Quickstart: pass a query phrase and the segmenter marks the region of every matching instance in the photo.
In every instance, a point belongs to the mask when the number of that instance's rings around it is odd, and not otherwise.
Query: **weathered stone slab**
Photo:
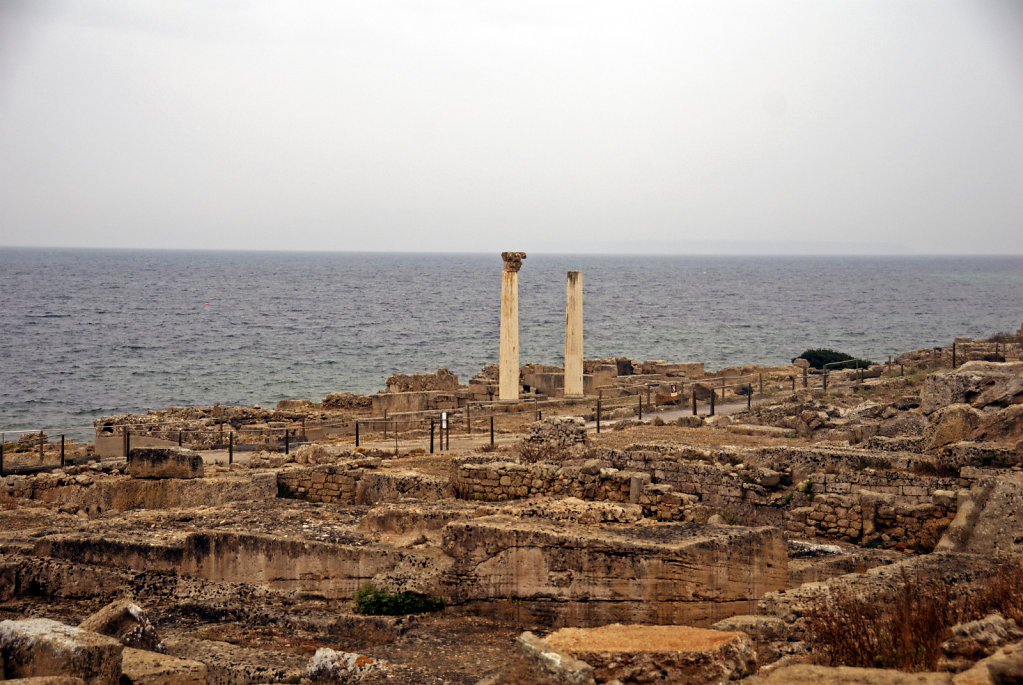
[[[127,647],[150,650],[156,650],[160,641],[155,629],[142,607],[130,599],[122,598],[111,603],[99,611],[86,618],[79,626],[82,629],[116,638],[120,642]]]
[[[123,663],[122,667],[124,678],[121,683],[133,685],[205,685],[207,681],[207,666],[201,662],[133,648],[125,648],[123,654]]]
[[[502,602],[512,596],[539,621],[555,625],[600,625],[615,621],[654,623],[684,623],[710,625],[713,621],[740,613],[750,613],[757,600],[767,592],[787,587],[787,553],[781,530],[774,528],[715,527],[695,524],[589,525],[494,516],[449,523],[443,531],[443,549],[455,562],[443,577],[452,602]]]
[[[13,620],[0,622],[0,648],[7,677],[21,678],[35,676],[77,676],[90,685],[115,685],[120,681],[123,646],[115,639],[70,626],[48,619]]]
[[[833,685],[949,685],[953,682],[951,674],[930,672],[916,673],[908,673],[894,670],[845,667],[830,667],[806,664],[798,664],[778,668],[770,673],[763,685],[818,685],[822,683]]]
[[[545,641],[592,666],[594,678],[601,683],[616,679],[625,682],[669,682],[684,685],[693,685],[737,679],[750,675],[755,668],[756,656],[753,643],[747,634],[680,626],[622,625],[615,624],[594,628],[563,628],[548,636]]]
[[[191,450],[175,447],[168,448],[138,448],[130,450],[127,459],[127,474],[135,478],[176,478],[187,479],[203,477],[205,471],[202,456]]]
[[[527,631],[520,635],[517,642],[519,648],[536,668],[562,682],[572,685],[590,685],[594,682],[592,666],[574,657],[565,651],[556,647]]]
[[[38,677],[16,678],[15,679],[3,680],[4,685],[84,685],[85,681],[80,678],[69,676],[40,676]]]
[[[973,361],[964,364],[954,371],[934,373],[927,376],[921,391],[921,409],[928,414],[942,407],[953,404],[966,403],[976,407],[982,407],[994,404],[1009,404],[1018,403],[1023,397],[1023,362],[1001,363]]]

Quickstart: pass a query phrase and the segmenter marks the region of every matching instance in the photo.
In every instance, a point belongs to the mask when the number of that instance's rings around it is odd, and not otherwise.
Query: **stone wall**
[[[765,468],[678,459],[652,450],[628,451],[601,451],[608,459],[590,459],[580,466],[543,463],[528,465],[509,462],[457,463],[451,478],[451,491],[460,499],[494,502],[535,497],[575,497],[585,500],[641,504],[643,516],[668,521],[705,521],[710,514],[721,513],[727,521],[751,525],[772,525],[789,530],[794,535],[869,543],[884,547],[930,551],[956,512],[954,491],[970,487],[975,478],[971,471],[961,478],[940,478],[904,472],[864,470],[837,474],[813,473],[807,481],[783,483],[780,473]]]
[[[284,468],[277,473],[278,496],[291,497],[317,502],[327,502],[351,505],[360,504],[372,504],[412,499],[434,501],[445,497],[448,480],[411,472],[385,472],[369,466],[343,464]]]
[[[273,474],[238,475],[229,473],[220,473],[200,479],[143,480],[121,475],[117,467],[92,468],[88,467],[69,467],[63,471],[30,475],[14,475],[0,478],[0,498],[39,500],[57,505],[60,511],[71,513],[80,512],[91,517],[109,511],[125,511],[139,508],[156,509],[203,506],[219,506],[228,502],[245,501],[251,502],[273,498],[275,485]]]
[[[925,553],[931,552],[956,514],[956,499],[954,493],[940,490],[932,493],[930,501],[914,504],[897,500],[894,496],[863,492],[853,495],[827,494],[813,497],[809,506],[795,508],[789,512],[787,528],[791,534],[801,537],[837,539],[886,548],[907,549]]]
[[[974,478],[942,478],[895,471],[868,471],[834,474],[818,473],[810,476],[813,494],[832,494],[845,495],[864,490],[874,493],[892,495],[902,504],[922,504],[931,502],[936,491],[953,491],[963,488],[969,488],[973,482]]]
[[[645,516],[665,520],[684,520],[692,517],[691,509],[697,502],[697,496],[678,492],[668,484],[652,484],[650,474],[601,467],[600,461],[590,460],[583,465],[558,467],[547,463],[526,465],[510,462],[492,462],[480,464],[464,463],[457,466],[451,479],[451,489],[455,497],[469,500],[495,502],[531,497],[550,496],[574,497],[585,500],[641,504]]]

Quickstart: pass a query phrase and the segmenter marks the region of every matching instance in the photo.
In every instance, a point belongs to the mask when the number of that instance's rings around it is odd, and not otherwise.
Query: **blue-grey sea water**
[[[391,373],[452,369],[464,383],[486,363],[497,362],[501,260],[498,254],[397,254],[215,252],[0,248],[0,430],[85,427],[97,416],[169,406],[223,403],[271,406],[284,397],[318,399],[333,391],[376,392]],[[529,254],[519,275],[521,362],[562,363],[566,270],[584,271],[585,357],[629,356],[634,358],[705,362],[710,369],[742,363],[784,364],[808,347],[829,347],[876,360],[917,347],[950,343],[955,336],[978,336],[1016,330],[1023,319],[1023,257],[813,257],[585,256]]]

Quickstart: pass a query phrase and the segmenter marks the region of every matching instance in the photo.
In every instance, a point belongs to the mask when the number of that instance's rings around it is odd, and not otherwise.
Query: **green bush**
[[[358,613],[368,615],[400,615],[438,611],[443,610],[445,606],[444,599],[437,597],[432,598],[422,594],[413,592],[393,593],[387,591],[366,583],[354,594]]]
[[[868,360],[858,359],[842,352],[829,349],[819,348],[805,350],[799,357],[807,360],[812,368],[823,369],[826,364],[835,364],[827,368],[831,370],[861,367],[860,368],[869,367],[873,363]]]

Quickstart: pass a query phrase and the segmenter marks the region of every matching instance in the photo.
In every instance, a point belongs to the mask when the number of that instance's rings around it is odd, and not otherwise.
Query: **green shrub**
[[[858,359],[842,352],[824,348],[806,349],[799,357],[807,360],[812,368],[819,369],[823,369],[826,364],[835,364],[827,368],[833,370],[859,367],[863,368],[868,367],[873,364],[868,360]],[[841,364],[838,362],[846,362]]]
[[[432,598],[422,594],[412,592],[392,593],[367,583],[362,585],[355,595],[355,599],[358,613],[368,615],[400,615],[438,611],[443,610],[445,606],[444,599],[437,597]]]

